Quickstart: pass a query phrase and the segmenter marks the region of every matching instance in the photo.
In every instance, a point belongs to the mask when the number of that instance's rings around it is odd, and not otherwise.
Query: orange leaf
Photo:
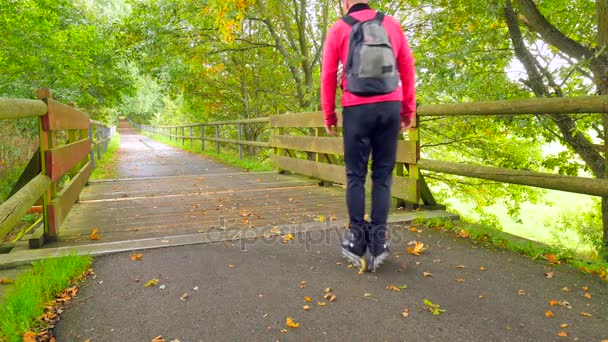
[[[565,328],[569,326],[570,325],[565,323],[560,325],[561,328]]]
[[[484,271],[487,269],[483,266],[481,266],[480,269],[480,271]]]
[[[457,235],[457,237],[464,238],[469,238],[470,236],[470,234],[466,231],[462,229],[462,231],[461,229]]]
[[[464,282],[466,281],[462,278],[456,278],[456,281],[459,282]]]
[[[549,310],[550,311],[546,311],[545,314],[545,316],[548,318],[555,317],[554,313],[553,312]]]
[[[286,322],[287,327],[296,328],[297,328],[301,325],[293,320],[291,317],[287,317]]]
[[[589,291],[589,289],[586,285],[585,287],[582,287],[583,291]]]
[[[93,230],[89,236],[89,239],[94,240],[99,240],[100,238],[97,233],[98,233],[98,229],[93,229]]]
[[[151,340],[151,342],[166,342],[166,340],[161,336],[163,335],[160,335]]]
[[[36,334],[30,331],[27,331],[23,336],[23,342],[36,342]]]
[[[130,257],[132,261],[138,261],[142,260],[143,256],[143,254],[131,254]]]
[[[420,242],[414,241],[414,247],[408,247],[407,249],[407,253],[419,256],[420,254],[421,253],[427,249],[422,242]]]
[[[559,302],[556,300],[552,300],[548,303],[552,306],[554,306],[558,305]]]
[[[0,285],[9,284],[15,283],[14,282],[14,281],[7,278],[0,278]]]
[[[591,294],[587,292],[587,293],[584,294],[584,297],[588,299],[591,299]]]
[[[581,312],[580,315],[583,316],[588,317],[592,317],[592,314],[585,312]]]
[[[397,292],[402,290],[398,287],[394,285],[390,285],[386,287],[388,288],[387,289],[391,291],[395,291]]]
[[[561,337],[566,337],[569,335],[564,331],[562,331],[557,334],[557,335]]]
[[[556,263],[557,257],[556,255],[552,254],[547,254],[545,257],[548,262],[551,263]]]

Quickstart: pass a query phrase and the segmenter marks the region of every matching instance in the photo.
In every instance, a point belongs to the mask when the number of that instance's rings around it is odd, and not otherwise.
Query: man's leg
[[[345,107],[343,111],[343,133],[345,164],[347,181],[346,199],[347,207],[349,214],[349,230],[347,238],[343,244],[343,254],[357,266],[363,267],[361,257],[365,254],[367,247],[365,236],[366,224],[364,220],[365,206],[365,180],[367,173],[367,168],[371,146],[369,134],[369,125],[366,114],[366,105],[362,106]]]
[[[391,195],[392,175],[395,164],[397,147],[397,141],[400,125],[400,113],[401,104],[397,102],[377,103],[378,120],[371,138],[372,150],[372,179],[373,183],[372,192],[371,231],[370,237],[371,242],[369,247],[371,256],[370,268],[373,271],[390,255],[386,243],[387,219],[391,204]]]

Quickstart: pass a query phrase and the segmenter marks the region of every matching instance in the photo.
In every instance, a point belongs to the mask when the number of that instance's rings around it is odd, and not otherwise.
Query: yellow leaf
[[[325,302],[318,302],[317,305],[320,306],[325,306],[328,304]]]
[[[580,315],[583,316],[588,317],[592,317],[592,314],[585,312],[581,312]]]
[[[422,242],[419,242],[415,241],[414,243],[414,247],[408,247],[407,249],[407,253],[419,256],[420,254],[421,253],[427,249]]]
[[[557,335],[561,337],[566,337],[569,335],[564,331],[562,331],[557,334]]]
[[[311,298],[307,296],[305,296],[304,299],[306,302],[311,302]]]
[[[459,282],[465,282],[465,280],[461,278],[456,278],[456,281]]]
[[[323,215],[318,215],[318,221],[320,222],[324,222],[325,220],[325,216]]]
[[[324,292],[327,293],[331,292],[331,288],[329,287],[325,289]]]
[[[561,328],[565,328],[569,326],[570,325],[565,323],[560,325]]]
[[[13,284],[14,282],[13,280],[6,278],[0,278],[0,285],[9,284]]]
[[[587,293],[584,294],[584,297],[588,299],[591,299],[591,294],[587,292]]]
[[[147,288],[148,287],[154,286],[158,285],[159,281],[159,279],[155,278],[151,279],[143,286]]]
[[[283,243],[286,244],[290,241],[294,240],[294,238],[293,234],[289,233],[291,234],[286,234],[283,239]]]
[[[297,328],[301,325],[300,324],[295,322],[291,317],[287,317],[286,322],[287,327],[296,328]]]
[[[131,254],[130,257],[132,261],[138,261],[142,260],[143,256],[143,254]]]
[[[589,291],[589,289],[586,285],[585,287],[582,287],[583,291]]]
[[[460,230],[458,234],[457,233],[457,237],[464,238],[469,238],[470,236],[470,235],[467,231],[463,230]]]
[[[481,266],[480,269],[480,271],[484,271],[487,269],[483,266]]]
[[[93,229],[93,230],[89,236],[89,239],[94,240],[99,240],[100,238],[97,233],[98,233],[98,229]]]
[[[549,310],[545,312],[545,316],[548,318],[555,317],[554,313],[551,311]]]

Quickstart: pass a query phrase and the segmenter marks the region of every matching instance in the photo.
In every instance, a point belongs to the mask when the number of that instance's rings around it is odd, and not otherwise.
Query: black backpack
[[[373,96],[391,93],[397,89],[400,81],[394,52],[388,34],[382,24],[384,17],[383,12],[378,12],[372,20],[360,21],[349,15],[344,15],[343,20],[352,27],[349,39],[349,51],[345,70],[347,82],[347,90],[353,94],[360,96]]]

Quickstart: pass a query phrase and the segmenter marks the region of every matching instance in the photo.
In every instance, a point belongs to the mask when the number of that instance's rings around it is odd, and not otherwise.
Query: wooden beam
[[[65,185],[63,189],[49,205],[49,230],[47,233],[48,237],[52,240],[56,238],[59,227],[67,215],[74,204],[78,199],[81,192],[91,175],[92,171],[92,165],[89,161],[74,177],[69,183]]]
[[[43,126],[45,130],[79,129],[88,129],[90,125],[90,119],[88,115],[70,106],[62,104],[51,99],[46,99],[48,107],[48,113],[43,118]]]
[[[500,182],[524,185],[555,190],[598,196],[608,196],[608,179],[603,179],[576,177],[559,175],[544,173],[491,167],[458,163],[445,162],[432,160],[420,159],[417,165],[422,169],[431,171],[483,179],[492,180]]]
[[[417,115],[422,116],[461,115],[507,115],[530,114],[553,114],[576,113],[604,113],[608,112],[608,95],[600,96],[567,97],[549,98],[540,98],[469,103],[438,104],[432,105],[421,105],[417,110]]]
[[[48,176],[40,174],[21,189],[13,196],[0,205],[0,239],[10,232],[17,223],[18,223],[31,207],[43,194],[49,187],[51,183],[51,180]]]
[[[84,158],[87,157],[90,151],[91,142],[89,138],[87,138],[77,142],[46,151],[45,158],[47,170],[47,174],[52,180],[54,182],[61,178],[64,174]]]
[[[0,98],[0,120],[7,119],[14,119],[32,117],[37,117],[45,115],[47,111],[47,104],[40,100],[20,99]]]
[[[266,142],[254,141],[247,141],[243,140],[241,141],[233,139],[218,138],[210,137],[205,137],[204,140],[209,141],[211,141],[223,143],[236,144],[260,147],[268,148],[269,146],[270,145]],[[201,138],[197,137],[187,137],[185,138],[190,138],[198,140]]]
[[[307,128],[324,127],[325,125],[324,117],[323,112],[307,112],[303,113],[299,113],[287,114],[275,115],[270,117],[270,126],[278,128],[279,127],[283,127],[285,128],[290,127]],[[342,127],[343,120],[342,119],[342,114],[338,112],[338,127]]]

